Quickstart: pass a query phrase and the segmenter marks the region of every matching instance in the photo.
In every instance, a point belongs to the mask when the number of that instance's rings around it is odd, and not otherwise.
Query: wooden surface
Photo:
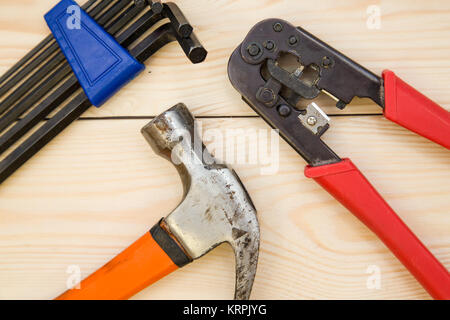
[[[99,110],[91,108],[82,119],[72,125],[0,187],[0,299],[51,299],[66,290],[67,266],[79,265],[84,277],[101,266],[144,233],[160,218],[168,214],[181,200],[182,186],[173,165],[154,154],[139,131],[151,118],[180,101],[184,101],[207,128],[267,128],[242,101],[227,79],[226,68],[229,55],[256,22],[269,17],[281,17],[303,27],[377,73],[388,67],[444,107],[450,110],[450,1],[440,1],[339,1],[181,0],[177,2],[194,25],[199,37],[210,52],[206,63],[196,66],[190,65],[176,44],[170,44],[147,63],[148,70]],[[262,176],[258,165],[234,165],[259,210],[262,237],[259,267],[252,299],[429,299],[427,293],[373,234],[318,186],[303,176],[304,162],[285,142],[280,141],[280,169],[277,175]],[[379,115],[381,110],[371,102],[358,100],[342,114],[324,103],[324,109],[332,115],[332,127],[324,139],[341,155],[351,157],[391,205],[446,267],[450,269],[450,159],[448,151],[389,122]],[[232,250],[222,245],[210,254],[141,292],[135,299],[229,299],[233,296],[234,264]],[[56,0],[1,0],[0,5],[0,74],[4,72],[48,33],[42,16]],[[366,8],[372,4],[379,4],[382,11],[381,30],[369,30],[366,25]],[[381,269],[381,289],[368,289],[366,283],[369,276],[366,272],[371,265]]]

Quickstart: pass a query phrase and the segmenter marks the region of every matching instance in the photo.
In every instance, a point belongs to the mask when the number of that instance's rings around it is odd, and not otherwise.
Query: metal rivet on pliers
[[[311,117],[308,117],[307,122],[310,126],[314,126],[317,122],[317,118],[313,116],[309,116]]]
[[[280,116],[285,117],[289,116],[291,113],[291,108],[288,106],[284,104],[278,107],[278,114],[279,112]]]
[[[273,41],[269,40],[265,42],[264,45],[265,48],[270,51],[274,49],[275,47],[275,43]]]
[[[291,36],[289,39],[289,44],[293,46],[297,44],[298,42],[298,40],[296,36]]]
[[[247,51],[250,56],[254,59],[258,59],[262,54],[263,53],[263,49],[262,46],[255,42],[254,43],[250,43],[247,48]]]
[[[322,61],[322,66],[325,68],[329,68],[333,66],[333,61],[332,59],[328,57],[324,57]]]
[[[258,90],[257,95],[257,99],[268,106],[269,107],[273,107],[277,99],[276,100],[277,97],[272,89],[266,88],[267,87],[262,87]]]
[[[259,47],[255,44],[253,44],[249,46],[248,51],[251,56],[257,56],[260,52]]]
[[[277,22],[278,23],[275,23],[273,27],[274,31],[279,32],[283,31],[283,25],[281,23]]]

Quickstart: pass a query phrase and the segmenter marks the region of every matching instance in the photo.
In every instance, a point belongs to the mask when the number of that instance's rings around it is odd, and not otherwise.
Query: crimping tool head
[[[382,79],[303,29],[280,19],[268,19],[257,24],[249,33],[238,50],[243,60],[250,65],[263,65],[267,70],[267,75],[282,85],[291,89],[297,98],[312,99],[318,96],[320,92],[325,92],[335,98],[338,102],[337,106],[341,108],[350,103],[355,96],[369,98],[383,107],[383,100]],[[290,72],[280,67],[278,62],[283,55],[290,55],[298,59],[301,67]],[[308,82],[305,78],[307,74],[312,78]]]
[[[279,19],[270,19],[257,24],[231,56],[228,68],[229,77],[233,85],[241,94],[246,102],[273,127],[280,130],[280,135],[311,165],[315,166],[335,163],[341,160],[320,138],[329,127],[329,118],[315,103],[309,103],[307,108],[296,108],[301,100],[312,100],[324,92],[336,98],[338,107],[343,107],[352,100],[354,96],[366,96],[381,101],[380,97],[381,79],[368,71],[361,72],[362,68],[355,63],[305,31]],[[297,60],[295,66],[286,67],[280,62],[284,59]]]
[[[281,135],[312,167],[339,162],[339,157],[319,139],[329,127],[329,120],[319,107],[309,102],[323,93],[336,100],[336,108],[343,109],[356,97],[371,99],[382,108],[386,118],[445,147],[450,148],[449,136],[450,122],[450,113],[445,110],[397,77],[392,71],[385,70],[382,77],[376,75],[303,29],[280,19],[268,19],[257,24],[231,56],[228,68],[229,78],[233,85],[241,94],[246,102],[273,127],[280,130]],[[299,103],[308,100],[308,107],[303,107],[306,103]]]

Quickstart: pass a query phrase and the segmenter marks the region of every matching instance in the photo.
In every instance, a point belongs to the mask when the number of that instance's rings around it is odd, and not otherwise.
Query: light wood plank
[[[109,121],[94,120],[76,122],[65,131],[0,187],[0,299],[50,299],[65,290],[68,265],[79,265],[84,277],[101,266],[144,233],[160,218],[168,214],[180,201],[182,192],[181,184],[174,166],[154,154],[139,132],[148,120],[121,120]],[[234,165],[259,210],[262,241],[259,267],[253,294],[254,299],[420,299],[429,297],[414,279],[372,233],[317,185],[303,176],[304,161],[282,141],[280,147],[280,169],[278,175],[262,176],[257,165]],[[450,169],[448,151],[388,122],[379,116],[334,118],[332,130],[326,134],[326,141],[342,156],[350,156],[392,206],[446,267],[450,269]],[[137,295],[134,299],[231,299],[233,294],[234,278],[233,254],[228,247],[222,246],[200,260],[160,281]],[[266,129],[265,123],[258,119],[209,119],[203,121],[204,129],[219,128],[224,131],[233,128]],[[381,290],[366,289],[367,267],[376,264],[381,270]]]
[[[239,95],[232,87],[227,78],[226,69],[228,58],[253,25],[266,18],[280,17],[305,28],[379,75],[385,67],[396,71],[398,75],[422,92],[446,108],[450,108],[450,78],[448,74],[450,50],[450,2],[445,0],[415,1],[411,0],[383,1],[357,0],[335,1],[331,0],[315,1],[280,0],[274,1],[246,0],[234,1],[226,0],[175,0],[192,22],[199,37],[209,51],[207,62],[196,66],[189,64],[177,44],[172,44],[162,50],[147,63],[147,71],[100,109],[91,108],[84,116],[145,116],[158,114],[181,100],[191,105],[196,115],[210,116],[253,115],[252,110],[241,101]],[[4,72],[49,33],[42,16],[57,0],[29,0],[25,1],[3,0],[0,4],[0,73]],[[367,8],[374,3],[379,4],[382,13],[381,30],[371,30],[367,28]],[[344,112],[353,113],[381,113],[380,109],[371,102],[358,100]],[[327,112],[338,113],[328,100],[321,102]]]

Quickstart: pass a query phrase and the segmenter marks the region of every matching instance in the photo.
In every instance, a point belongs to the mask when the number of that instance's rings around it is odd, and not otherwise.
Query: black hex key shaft
[[[53,57],[44,63],[27,79],[22,83],[0,102],[0,114],[3,113],[20,100],[28,91],[32,89],[53,70],[63,63],[68,65],[63,54],[59,49],[59,45],[55,42],[49,49],[54,50],[57,52]],[[101,26],[105,26],[112,18],[123,10],[133,0],[120,0],[111,7],[103,14],[99,18],[97,11],[102,8],[95,7],[92,12],[97,21]],[[47,57],[47,51],[45,51],[35,60],[18,73],[12,79],[2,86],[5,90],[9,90],[18,84],[24,78],[26,74],[30,73],[29,69],[33,67],[34,69],[43,62]],[[43,90],[48,87],[43,86],[40,91],[41,95],[45,95],[48,91]],[[60,78],[69,74],[68,73],[64,74],[59,74]],[[102,3],[104,4],[108,4],[112,2],[109,0]],[[0,131],[5,128],[0,127]]]
[[[31,63],[31,59],[39,53],[43,49],[47,46],[47,45],[57,43],[52,35],[49,35],[27,54],[12,67],[4,74],[0,78],[0,84],[2,84],[15,73],[27,64]],[[91,13],[91,10],[94,6],[97,0],[89,0],[86,4],[82,6],[82,9],[92,16],[95,13]],[[53,51],[48,49],[48,56],[55,52],[58,47],[56,47]],[[0,88],[0,97],[3,91]],[[106,3],[111,1],[101,1]]]
[[[143,62],[165,45],[173,41],[178,41],[189,59],[194,63],[202,62],[206,57],[207,53],[193,33],[188,37],[181,33],[179,26],[184,25],[186,21],[183,16],[177,22],[177,16],[172,14],[170,6],[165,5],[162,13],[156,13],[151,10],[147,12],[124,31],[115,38],[122,46],[127,47],[143,35],[157,22],[166,17],[170,17],[171,22],[163,25],[146,37],[138,44],[129,50],[131,55],[141,62]],[[0,183],[6,179],[22,165],[71,123],[78,118],[92,105],[83,91],[69,102],[49,120],[47,121],[27,139],[8,155],[0,164]],[[23,135],[78,90],[80,86],[74,74],[58,87],[25,117],[21,120],[0,138],[0,152],[3,152],[20,139]],[[127,19],[128,15],[125,11],[110,28],[116,27]]]
[[[20,101],[16,105],[3,115],[0,121],[0,133],[7,128],[18,119],[21,115],[32,107],[36,103],[40,100],[73,71],[65,59],[63,53],[59,52],[58,57],[51,60],[31,78],[29,80],[44,78],[38,85],[33,87],[28,81],[21,85],[10,97],[15,98],[16,95],[21,97]],[[103,24],[108,32],[113,35],[117,33],[122,28],[146,8],[142,5],[130,7],[116,19],[112,23],[110,22],[112,10],[117,11],[118,7],[123,7],[123,3],[130,0],[126,0],[116,4],[107,12],[99,18],[100,24]],[[8,102],[6,99],[0,106]]]
[[[32,74],[40,64],[47,60],[50,57],[57,52],[61,53],[60,49],[53,36],[50,35],[40,43],[15,65],[4,75],[0,79],[0,98],[4,96],[7,92],[13,88],[30,74]],[[81,8],[87,9],[88,14],[95,19],[101,11],[102,11],[109,5],[118,0],[101,0],[94,8],[95,1],[90,1]],[[8,108],[0,107],[0,115]],[[41,52],[44,47],[46,49]],[[31,59],[35,56],[35,59]]]

